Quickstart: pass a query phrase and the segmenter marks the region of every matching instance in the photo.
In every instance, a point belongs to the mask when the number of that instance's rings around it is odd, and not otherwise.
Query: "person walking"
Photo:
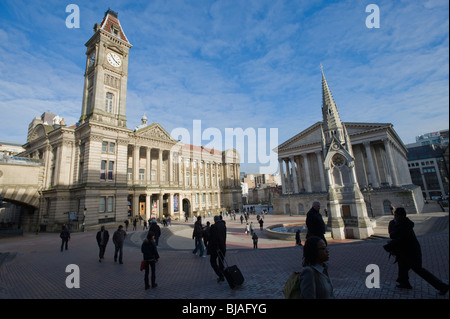
[[[422,256],[421,247],[413,229],[415,224],[406,215],[406,210],[402,207],[397,207],[394,212],[394,219],[388,224],[388,230],[391,242],[387,244],[387,250],[396,256],[396,260],[398,264],[398,270],[397,287],[405,289],[413,289],[409,281],[409,270],[411,269],[436,289],[437,289],[440,295],[445,295],[449,289],[449,285],[443,282],[427,270],[422,265]]]
[[[257,247],[258,243],[258,237],[255,231],[252,236],[253,246],[254,250],[255,249],[259,248]]]
[[[223,272],[224,268],[223,259],[225,258],[226,250],[226,228],[225,221],[221,220],[219,216],[214,216],[214,223],[211,227],[210,232],[210,239],[208,247],[208,250],[210,254],[210,262],[211,266],[218,277],[217,282],[224,281],[224,277]]]
[[[328,274],[328,267],[327,262],[329,259],[329,254],[327,246],[323,239],[317,236],[310,236],[305,243],[303,251],[303,268],[300,277],[300,287],[303,300],[304,299],[334,299],[333,285]]]
[[[70,233],[66,226],[64,225],[60,234],[60,237],[62,241],[61,244],[61,253],[63,250],[64,247],[66,251],[67,249],[68,251],[68,242],[70,239]]]
[[[260,231],[263,231],[263,225],[264,223],[263,218],[260,218],[259,221],[260,227]]]
[[[123,229],[123,225],[119,225],[117,230],[115,231],[113,235],[113,239],[112,239],[115,246],[114,261],[117,262],[117,258],[119,258],[119,264],[123,264],[123,244],[126,237],[126,233]]]
[[[149,231],[152,231],[155,235],[155,241],[157,247],[159,244],[159,239],[161,235],[161,229],[157,222],[155,218],[153,218],[150,220],[150,224]]]
[[[320,237],[327,245],[327,242],[324,235],[326,230],[326,226],[320,213],[320,202],[316,201],[314,201],[311,209],[308,211],[306,219],[307,233],[306,237],[307,239],[312,236],[315,236]]]
[[[134,218],[133,222],[133,226],[132,230],[135,231],[137,230],[136,226],[137,228],[137,218]]]
[[[250,234],[250,227],[248,223],[246,223],[245,234],[248,234],[246,235]]]
[[[203,229],[203,240],[205,249],[206,251],[209,243],[210,237],[210,223],[211,222],[207,221],[206,225]]]
[[[155,234],[151,231],[149,231],[141,246],[141,251],[143,254],[143,258],[145,262],[145,271],[144,278],[145,290],[150,289],[149,276],[149,272],[151,268],[151,288],[157,288],[156,279],[156,263],[160,258],[158,253],[156,244],[155,239]]]
[[[254,231],[253,221],[252,223],[251,221],[250,226],[250,234],[253,235]]]
[[[202,257],[207,257],[204,255],[203,238],[203,231],[202,222],[201,224],[202,219],[200,215],[199,217],[198,215],[196,223],[195,221],[192,237],[195,241],[195,247],[192,253],[195,255],[197,252],[198,249],[199,251],[199,256]]]
[[[104,260],[104,255],[108,241],[109,241],[109,234],[108,230],[105,229],[105,226],[101,226],[101,230],[97,232],[96,237],[97,242],[99,247],[99,262],[101,262],[103,258]]]
[[[301,240],[301,236],[300,229],[297,229],[295,237],[296,241],[296,245],[302,246]]]

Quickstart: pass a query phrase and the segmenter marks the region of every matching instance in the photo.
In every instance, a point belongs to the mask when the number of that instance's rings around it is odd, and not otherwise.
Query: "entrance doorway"
[[[190,201],[187,199],[183,199],[183,209],[185,216],[183,217],[189,218],[190,216]]]

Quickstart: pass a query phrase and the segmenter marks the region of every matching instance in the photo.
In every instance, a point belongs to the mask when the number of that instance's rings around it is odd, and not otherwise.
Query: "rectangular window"
[[[113,180],[114,164],[114,162],[113,161],[109,161],[108,166],[108,180]]]
[[[100,177],[101,180],[105,180],[106,178],[106,168],[107,162],[106,160],[102,160],[101,162]]]
[[[114,153],[115,151],[115,143],[111,142],[109,144],[109,153]]]
[[[188,172],[186,172],[186,186],[190,186],[190,173]]]
[[[145,169],[139,169],[139,179],[140,181],[144,181],[145,179]]]
[[[196,204],[199,204],[199,195],[197,192],[195,195],[195,200]]]
[[[114,197],[110,197],[112,196],[108,197],[107,198],[107,210],[108,212],[112,212],[113,210],[113,205]]]
[[[113,105],[113,94],[108,92],[106,93],[105,104],[105,112],[110,113],[112,113]]]
[[[152,169],[154,170],[151,170],[151,180],[152,182],[156,182],[156,170]]]
[[[132,174],[133,176],[132,169],[133,168],[128,168],[127,171],[127,177],[130,182],[132,179]]]
[[[102,152],[107,152],[108,148],[108,142],[104,141],[102,143]]]
[[[104,197],[100,197],[99,200],[99,212],[105,212],[106,200],[106,198]]]

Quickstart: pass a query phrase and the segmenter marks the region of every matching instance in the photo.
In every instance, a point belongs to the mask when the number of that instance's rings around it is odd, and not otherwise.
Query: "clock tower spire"
[[[94,35],[87,41],[85,78],[80,125],[88,121],[92,121],[120,127],[126,127],[126,103],[127,83],[129,50],[132,46],[129,42],[122,28],[118,17],[118,13],[108,9],[100,25],[95,23],[94,28]]]

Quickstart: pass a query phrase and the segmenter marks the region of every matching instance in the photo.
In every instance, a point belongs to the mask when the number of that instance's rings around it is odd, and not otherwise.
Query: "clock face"
[[[108,53],[107,58],[108,62],[113,66],[115,67],[119,67],[121,65],[121,61],[120,57],[116,54],[112,53]]]
[[[339,154],[335,154],[332,159],[332,162],[334,166],[340,167],[345,164],[345,160],[346,161],[344,157],[343,156]]]

